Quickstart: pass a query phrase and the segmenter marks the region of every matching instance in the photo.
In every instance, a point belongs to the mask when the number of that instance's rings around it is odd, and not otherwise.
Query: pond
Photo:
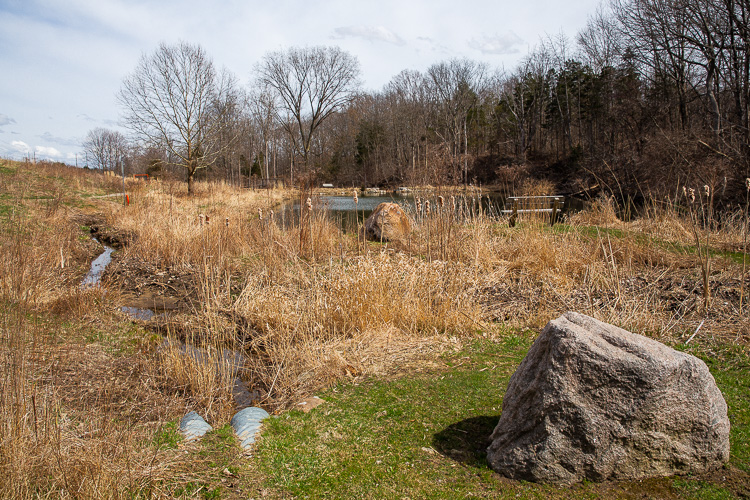
[[[379,204],[385,202],[392,202],[401,205],[407,213],[414,215],[417,211],[417,197],[411,194],[403,194],[393,193],[386,195],[363,195],[358,198],[358,203],[354,201],[353,196],[340,196],[318,195],[314,196],[311,201],[315,210],[325,210],[328,216],[337,222],[344,232],[354,232],[372,213]],[[293,224],[298,224],[300,211],[300,199],[284,203],[273,211],[277,223],[284,227],[288,227]],[[500,217],[505,206],[506,197],[498,193],[489,192],[481,194],[481,212],[491,217]],[[455,211],[466,217],[478,214],[480,210],[479,205],[479,194],[473,196],[467,195],[455,195]],[[585,202],[571,198],[566,198],[562,214],[569,213],[585,209]],[[422,209],[424,213],[424,200],[428,200],[434,209],[435,205],[438,201],[438,194],[421,196]],[[443,195],[444,203],[452,210],[454,209],[451,195]]]

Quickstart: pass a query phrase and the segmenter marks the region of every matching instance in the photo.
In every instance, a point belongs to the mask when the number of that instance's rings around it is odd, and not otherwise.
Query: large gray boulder
[[[632,480],[650,477],[703,472],[719,467],[729,459],[729,423],[726,404],[706,365],[696,357],[676,351],[656,341],[576,313],[568,312],[546,326],[511,379],[504,399],[501,417],[491,437],[492,443],[488,449],[488,461],[493,469],[509,478],[561,484],[569,484],[585,480]]]

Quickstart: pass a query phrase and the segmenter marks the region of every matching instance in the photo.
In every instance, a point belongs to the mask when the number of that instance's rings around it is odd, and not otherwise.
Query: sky
[[[424,71],[432,64],[456,58],[469,58],[509,72],[545,37],[563,33],[572,39],[594,13],[600,0],[577,0],[570,2],[539,0],[506,1],[497,0],[210,0],[0,0],[0,157],[18,159],[33,157],[85,165],[82,144],[88,131],[101,127],[128,132],[118,124],[122,113],[115,98],[125,77],[133,72],[142,54],[152,54],[161,42],[172,44],[183,41],[201,45],[217,67],[232,71],[242,85],[250,86],[254,78],[253,69],[266,53],[296,46],[335,45],[359,58],[364,89],[378,91],[403,69]]]

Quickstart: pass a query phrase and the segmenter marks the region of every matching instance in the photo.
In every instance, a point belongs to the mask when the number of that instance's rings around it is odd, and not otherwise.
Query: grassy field
[[[480,193],[424,193],[433,210],[411,214],[416,224],[409,241],[385,244],[363,242],[332,224],[317,201],[297,225],[283,225],[271,213],[290,192],[239,190],[221,183],[198,183],[196,196],[187,197],[184,182],[128,182],[131,205],[123,206],[119,197],[101,197],[122,190],[122,180],[60,165],[0,161],[0,473],[0,497],[374,498],[615,497],[729,498],[750,495],[750,373],[746,212],[724,214],[716,225],[702,217],[706,206],[681,203],[655,204],[640,219],[623,223],[611,201],[603,198],[551,229],[543,220],[526,219],[516,226],[466,210]],[[498,419],[507,382],[543,325],[567,310],[576,310],[686,350],[706,360],[730,408],[732,455],[727,467],[704,477],[663,478],[635,483],[584,484],[565,489],[504,480],[488,469],[484,456],[488,436]],[[203,367],[161,344],[164,338],[187,341],[212,353],[228,348],[247,356],[243,377],[258,404],[273,413],[251,458],[242,454],[227,424],[234,411],[231,375],[217,362]],[[99,289],[81,289],[80,283],[92,259],[103,250],[90,234],[117,248]],[[196,409],[216,428],[200,443],[183,443],[176,429],[181,415]],[[169,314],[149,321],[136,321],[121,312],[122,305],[157,308]],[[309,413],[301,412],[297,403],[315,393],[327,402]]]
[[[717,381],[727,400],[732,418],[732,457],[727,467],[712,476],[701,478],[662,478],[645,481],[596,484],[590,483],[563,488],[507,480],[492,472],[484,459],[488,438],[499,418],[503,393],[511,375],[529,348],[534,334],[508,332],[496,338],[472,340],[440,357],[441,366],[389,380],[371,380],[358,384],[340,384],[321,395],[328,402],[307,414],[297,410],[281,415],[270,422],[258,450],[257,459],[267,487],[279,497],[344,498],[566,498],[628,497],[633,498],[729,498],[749,494],[750,454],[746,445],[750,436],[750,415],[747,408],[750,386],[748,358],[733,348],[726,347],[710,354],[698,349],[690,351],[707,361],[717,375]]]

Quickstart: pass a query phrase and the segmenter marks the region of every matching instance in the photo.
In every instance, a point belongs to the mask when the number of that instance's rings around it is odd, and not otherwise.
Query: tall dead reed
[[[98,194],[107,181],[101,176],[73,171],[69,167],[14,164],[12,174],[3,174],[0,208],[0,349],[0,498],[103,498],[172,496],[172,485],[191,480],[185,478],[191,466],[182,453],[152,445],[155,433],[163,423],[181,412],[184,403],[168,380],[156,369],[146,345],[132,351],[122,349],[129,344],[131,334],[119,333],[101,289],[83,289],[79,286],[97,246],[79,225],[81,198],[71,193],[80,188]]]

